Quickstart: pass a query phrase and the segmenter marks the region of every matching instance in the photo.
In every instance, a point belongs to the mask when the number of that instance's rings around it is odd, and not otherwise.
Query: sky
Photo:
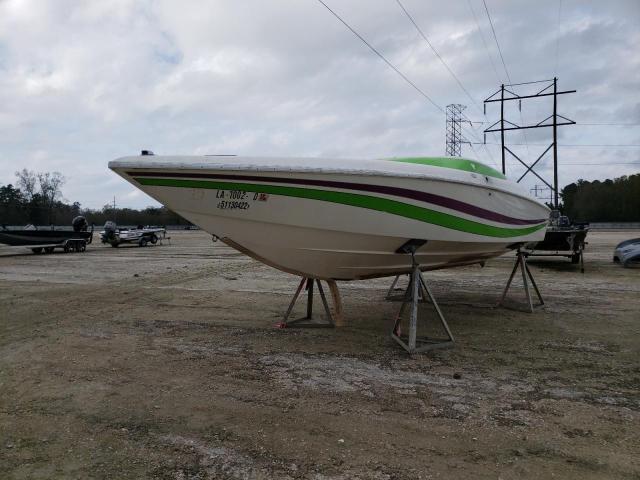
[[[116,198],[117,205],[140,208],[156,203],[106,168],[110,160],[149,149],[158,154],[220,154],[354,158],[379,158],[410,155],[441,156],[445,153],[445,114],[440,110],[453,103],[466,104],[465,116],[476,123],[463,129],[468,140],[482,143],[482,130],[499,118],[499,104],[489,104],[484,116],[482,102],[503,84],[558,78],[560,90],[578,90],[558,98],[558,113],[579,123],[559,128],[560,186],[581,179],[596,180],[640,172],[640,1],[560,0],[527,1],[485,0],[495,32],[495,39],[483,0],[424,1],[420,0],[323,0],[333,10],[431,100],[419,93],[353,34],[319,0],[231,0],[178,2],[169,0],[0,0],[0,184],[15,183],[15,170],[58,171],[65,175],[64,199],[97,209]],[[535,160],[550,143],[551,128],[506,133],[512,150],[524,159]],[[538,123],[551,113],[550,97],[510,105],[505,117],[516,124]],[[487,135],[488,145],[463,145],[463,155],[494,166],[500,164],[499,136]],[[518,178],[524,169],[513,159],[507,160],[507,176]],[[549,180],[551,156],[540,161],[540,175]],[[438,57],[401,8],[402,4],[437,52]],[[522,181],[528,189],[542,183],[530,175]],[[516,87],[519,94],[534,93],[535,84]]]

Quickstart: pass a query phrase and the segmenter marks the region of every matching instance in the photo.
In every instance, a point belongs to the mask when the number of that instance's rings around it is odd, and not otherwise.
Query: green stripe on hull
[[[412,205],[388,199],[359,194],[304,188],[245,183],[159,178],[133,177],[139,184],[150,186],[157,186],[227,190],[238,190],[317,200],[363,208],[384,212],[464,232],[491,237],[506,238],[517,237],[527,235],[543,228],[546,224],[523,228],[503,228],[472,221],[449,214]]]
[[[498,171],[482,163],[470,160],[459,158],[433,157],[410,157],[408,158],[394,158],[388,160],[403,163],[408,163],[432,166],[461,170],[502,179],[507,179],[504,175]]]

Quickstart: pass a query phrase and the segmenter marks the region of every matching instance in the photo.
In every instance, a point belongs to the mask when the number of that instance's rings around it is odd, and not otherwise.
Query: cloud
[[[106,0],[101,2],[0,0],[0,183],[14,182],[13,172],[23,167],[44,171],[61,171],[67,178],[64,197],[97,208],[116,197],[119,203],[138,207],[153,203],[147,196],[133,194],[130,186],[106,168],[108,160],[149,148],[158,153],[365,157],[384,157],[409,154],[443,155],[445,117],[376,57],[318,2],[194,1],[188,5],[168,0]],[[599,2],[563,2],[559,23],[557,3],[503,2],[487,0],[507,68],[513,82],[552,77],[557,72],[563,89],[576,88],[579,93],[562,97],[559,112],[582,123],[638,123],[640,119],[640,30],[640,5],[637,1]],[[498,111],[491,106],[484,119],[481,101],[495,91],[506,78],[481,1],[471,0],[482,34],[466,2],[437,3],[403,0],[405,6],[471,94],[473,101],[462,91],[395,3],[359,1],[327,3],[440,105],[466,103],[468,116],[479,121],[494,121]],[[639,149],[577,148],[561,147],[561,182],[617,176],[639,170],[637,166],[619,164],[639,161]],[[564,144],[640,144],[639,127],[585,126],[561,128],[560,139]],[[524,103],[522,114],[513,108],[508,112],[514,123],[538,121],[550,113],[548,103]],[[464,148],[465,154],[490,164],[501,159],[498,146]],[[513,146],[517,154],[536,158],[544,146]],[[549,142],[548,131],[528,131],[527,140],[532,144]],[[523,141],[520,133],[507,137],[516,144]],[[509,174],[523,170],[511,162]],[[481,127],[472,137],[482,139]],[[591,166],[576,163],[609,164]]]

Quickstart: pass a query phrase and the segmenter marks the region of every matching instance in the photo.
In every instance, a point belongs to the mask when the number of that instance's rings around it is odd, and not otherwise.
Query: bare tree
[[[62,194],[61,187],[66,181],[65,177],[59,172],[38,173],[37,176],[40,188],[40,193],[48,210],[48,220],[51,224],[53,219],[52,217],[53,211],[56,201],[62,198]]]
[[[17,179],[17,184],[22,193],[23,196],[27,202],[31,201],[33,197],[36,193],[36,188],[38,180],[38,174],[25,168],[22,169],[24,170],[15,172]]]

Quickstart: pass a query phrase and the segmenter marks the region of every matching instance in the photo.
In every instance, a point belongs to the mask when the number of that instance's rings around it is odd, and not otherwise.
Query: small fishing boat
[[[101,243],[109,244],[113,247],[117,247],[122,244],[136,244],[141,247],[151,244],[154,245],[166,237],[166,229],[163,227],[158,227],[144,226],[140,225],[136,228],[118,228],[114,221],[107,221],[104,226],[104,230],[100,232]]]
[[[9,228],[4,226],[0,227],[0,244],[5,244],[11,246],[21,246],[30,247],[34,253],[52,253],[56,248],[60,248],[67,252],[74,251],[78,252],[86,250],[86,245],[92,243],[93,225],[89,231],[86,219],[81,216],[77,216],[72,223],[72,229],[56,227],[46,228],[37,228],[31,225],[21,229],[13,228]]]

